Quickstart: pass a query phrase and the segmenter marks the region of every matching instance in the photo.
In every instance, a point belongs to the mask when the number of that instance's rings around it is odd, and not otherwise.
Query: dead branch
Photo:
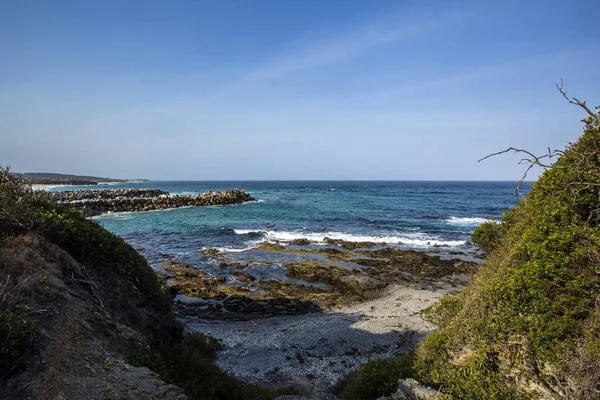
[[[526,150],[510,147],[505,150],[493,153],[486,156],[478,160],[478,163],[486,159],[494,156],[499,155],[512,151],[516,154],[517,153],[523,153],[527,154],[531,158],[524,158],[519,161],[519,164],[523,164],[525,163],[529,164],[524,173],[517,186],[516,191],[517,198],[522,197],[520,190],[520,188],[525,180],[530,170],[536,165],[546,169],[553,167],[551,164],[546,164],[540,161],[541,160],[546,158],[550,159],[556,156],[563,155],[565,152],[558,150],[552,150],[548,147],[548,153],[540,156],[536,156],[532,153]]]
[[[587,107],[586,102],[586,101],[581,102],[581,101],[574,97],[570,97],[568,96],[566,91],[563,90],[563,80],[561,77],[561,82],[560,86],[555,82],[556,87],[566,100],[571,104],[573,104],[582,107],[590,116],[596,120],[598,120],[599,116]]]
[[[84,300],[92,305],[101,311],[106,315],[109,315],[102,301],[99,293],[97,284],[94,282],[85,266],[81,264],[78,264],[81,269],[85,273],[86,279],[75,278],[74,274],[72,272],[71,281],[78,282],[86,284],[89,288],[90,293],[96,301],[97,304],[90,302],[82,296],[77,294],[73,291],[69,291],[69,293],[79,298]]]

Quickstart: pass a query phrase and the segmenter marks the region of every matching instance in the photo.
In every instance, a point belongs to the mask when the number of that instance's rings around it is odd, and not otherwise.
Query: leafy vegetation
[[[482,224],[476,228],[472,235],[472,241],[476,244],[487,253],[491,252],[496,248],[500,241],[502,234],[503,228],[499,222],[495,220],[491,220],[493,221],[486,222]]]
[[[7,168],[0,166],[0,239],[14,235],[30,231],[40,226],[41,221],[40,210],[47,206],[50,200],[44,192],[40,191],[35,191],[29,186],[25,180],[17,176],[12,175]]]
[[[87,219],[78,211],[55,205],[41,210],[40,214],[41,218],[40,231],[46,238],[65,250],[80,263],[92,266],[97,270],[107,273],[113,273],[135,279],[137,289],[146,297],[146,302],[156,308],[169,310],[171,302],[170,298],[162,288],[154,272],[141,255],[119,237],[104,229],[94,221]]]
[[[417,350],[416,369],[421,379],[459,398],[529,398],[533,396],[559,396],[567,398],[596,398],[600,385],[597,372],[600,365],[600,230],[598,226],[600,205],[600,130],[597,125],[589,125],[580,140],[566,149],[555,165],[541,176],[525,199],[504,217],[501,224],[485,224],[475,232],[473,239],[489,251],[487,265],[475,275],[467,291],[457,297],[443,300],[430,314],[440,325],[440,330],[427,337]]]
[[[376,360],[372,360],[363,365],[360,369],[352,372],[339,382],[334,388],[334,393],[343,400],[364,400],[375,399],[393,393],[398,387],[398,380],[401,378],[407,378],[416,376],[413,367],[414,357],[414,353],[407,353],[388,359]]]

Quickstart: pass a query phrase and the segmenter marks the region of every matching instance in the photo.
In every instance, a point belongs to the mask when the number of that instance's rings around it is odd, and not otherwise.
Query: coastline
[[[420,314],[448,292],[456,292],[456,288],[442,288],[435,290],[422,290],[399,285],[391,285],[383,291],[379,297],[347,306],[335,311],[259,319],[249,322],[245,321],[201,320],[193,322],[183,321],[187,330],[208,334],[222,341],[225,349],[218,353],[217,364],[227,372],[247,382],[271,388],[293,387],[302,392],[322,392],[329,389],[341,378],[369,360],[387,358],[409,351],[428,333],[435,329],[434,325],[424,320]]]
[[[204,251],[227,276],[206,273],[203,269],[177,262],[176,257],[167,255],[157,274],[175,296],[175,312],[187,331],[207,334],[218,339],[223,345],[216,362],[222,369],[245,382],[273,389],[292,387],[300,392],[321,393],[330,390],[340,379],[370,360],[388,358],[411,351],[436,326],[422,318],[423,311],[446,294],[455,294],[464,291],[470,272],[479,265],[466,254],[453,254],[452,258],[426,251],[402,250],[365,242],[330,241],[326,246],[297,245],[263,242],[251,253],[253,258],[263,260],[261,269],[281,268],[285,271],[278,277],[260,278],[252,263],[239,260],[240,253],[231,254],[209,249]],[[287,256],[289,264],[277,267]]]

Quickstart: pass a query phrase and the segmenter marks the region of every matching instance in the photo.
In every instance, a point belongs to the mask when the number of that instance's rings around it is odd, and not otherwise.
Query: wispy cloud
[[[401,14],[368,23],[350,31],[341,32],[330,37],[315,37],[310,40],[305,40],[301,43],[293,45],[281,54],[263,66],[251,72],[246,78],[250,80],[263,80],[276,79],[294,73],[332,65],[351,59],[356,58],[374,48],[393,44],[412,39],[421,34],[430,32],[455,20],[458,14],[454,12],[442,12],[433,17],[422,18],[423,13],[418,16],[407,14]]]

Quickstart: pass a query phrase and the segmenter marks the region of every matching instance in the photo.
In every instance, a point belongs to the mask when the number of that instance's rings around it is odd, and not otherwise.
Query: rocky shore
[[[325,246],[312,244],[308,241],[262,242],[247,253],[230,253],[211,248],[205,249],[203,262],[199,266],[178,262],[176,256],[163,254],[164,260],[155,266],[160,278],[175,297],[175,311],[189,330],[203,332],[219,339],[224,345],[217,362],[224,370],[248,382],[274,388],[293,387],[302,392],[322,392],[331,388],[335,382],[370,359],[387,358],[409,350],[435,326],[421,318],[423,311],[445,294],[461,292],[471,273],[479,266],[472,255],[456,252],[422,252],[391,247],[382,243],[354,242],[327,239]]]
[[[165,191],[154,189],[101,189],[99,190],[79,190],[58,192],[52,193],[58,203],[80,210],[84,215],[89,217],[111,212],[129,212],[159,210],[186,207],[238,204],[257,200],[244,191],[237,189],[218,191],[214,192],[210,191],[201,194],[181,195],[172,195]]]
[[[265,242],[257,245],[258,258],[262,252],[264,260],[258,261],[234,262],[230,254],[222,253],[215,249],[205,249],[206,264],[220,271],[216,274],[207,273],[201,268],[174,261],[171,256],[159,265],[159,276],[175,297],[177,313],[182,317],[195,317],[212,319],[243,320],[285,315],[296,315],[314,312],[334,311],[354,303],[376,298],[390,285],[399,284],[419,290],[436,290],[443,288],[448,291],[460,291],[470,273],[477,268],[477,263],[463,259],[458,255],[446,258],[414,251],[381,247],[369,250],[358,248],[347,250],[349,243],[338,243],[330,247],[291,248],[276,244]],[[270,256],[279,254],[284,259],[291,257],[296,261],[285,263],[264,261]],[[265,271],[272,271],[276,269],[282,270],[279,278],[265,276]]]

